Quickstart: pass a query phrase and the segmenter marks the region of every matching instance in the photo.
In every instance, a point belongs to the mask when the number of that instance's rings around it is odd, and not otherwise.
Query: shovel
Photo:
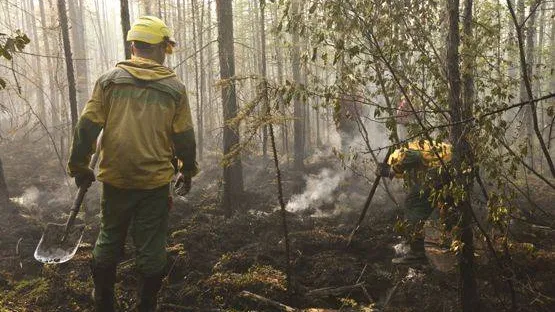
[[[88,189],[90,185],[80,187],[72,205],[70,214],[66,223],[62,224],[48,223],[38,244],[34,253],[34,258],[38,261],[44,263],[63,263],[69,260],[75,255],[82,238],[85,228],[85,224],[74,225],[75,220]],[[92,157],[89,167],[94,170],[98,158],[98,154],[100,149],[101,133],[98,138],[96,152]]]

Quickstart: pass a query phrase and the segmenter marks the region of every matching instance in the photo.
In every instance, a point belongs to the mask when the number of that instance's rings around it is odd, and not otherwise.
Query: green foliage
[[[13,54],[17,51],[22,51],[26,45],[30,43],[30,40],[26,34],[19,30],[16,30],[15,34],[11,36],[0,32],[0,58],[2,57],[9,61],[13,59]],[[6,81],[0,76],[0,91],[6,87]]]
[[[305,86],[307,94],[324,99],[319,105],[334,112],[334,120],[338,129],[343,117],[341,113],[347,104],[341,99],[355,95],[359,97],[360,111],[365,119],[381,123],[391,132],[390,137],[394,145],[397,130],[396,107],[402,98],[408,98],[419,120],[411,122],[407,127],[409,139],[434,139],[441,142],[451,139],[452,119],[449,103],[450,90],[445,65],[445,44],[447,29],[443,2],[433,0],[419,1],[377,1],[373,0],[347,1],[336,0],[326,1],[311,0],[303,3],[302,16],[305,25],[298,25],[301,18],[289,16],[290,2],[286,2],[279,29],[291,33],[295,33],[309,41],[304,66],[320,67],[329,78]],[[523,163],[528,156],[537,154],[521,136],[525,124],[517,113],[522,107],[511,108],[517,98],[520,80],[518,50],[508,11],[504,3],[487,1],[475,3],[473,18],[474,36],[467,37],[461,32],[461,73],[473,75],[475,90],[474,102],[469,113],[472,117],[462,123],[465,138],[468,142],[471,159],[458,159],[457,167],[441,168],[441,173],[457,179],[457,183],[452,182],[432,191],[431,199],[434,206],[445,207],[454,214],[460,213],[455,207],[464,201],[478,199],[472,203],[486,208],[490,222],[505,236],[509,220],[519,211],[512,200],[520,189],[515,182],[524,176]],[[341,151],[336,153],[343,165],[352,159],[369,159],[369,151],[358,158],[355,151]],[[460,233],[456,224],[449,232],[454,239],[452,250],[461,251],[462,244],[457,238]],[[475,192],[478,188],[464,187],[472,184],[477,176],[481,177],[487,189]],[[395,225],[398,232],[407,232],[407,225],[400,222]],[[554,106],[547,106],[545,114],[551,118],[555,115]],[[438,177],[426,176],[426,182],[433,186]],[[362,172],[372,178],[371,170]],[[482,198],[485,190],[489,199]],[[541,64],[535,72],[542,72]],[[545,54],[544,47],[537,52]],[[534,79],[542,79],[542,75],[537,75]]]
[[[13,56],[12,56],[15,51],[22,51],[26,45],[30,43],[30,40],[27,35],[20,31],[21,30],[16,30],[15,35],[11,36],[5,35],[7,34],[0,33],[0,56],[1,56],[8,60],[11,60]]]

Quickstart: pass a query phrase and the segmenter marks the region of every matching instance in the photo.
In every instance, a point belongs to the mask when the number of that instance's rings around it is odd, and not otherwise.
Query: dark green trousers
[[[102,188],[101,211],[101,225],[100,232],[93,250],[93,256],[95,264],[101,267],[107,267],[116,265],[123,255],[123,249],[128,231],[132,238],[136,254],[135,262],[138,271],[147,276],[161,273],[167,264],[166,246],[168,226],[169,200],[169,185],[150,190],[124,189],[119,189],[104,183]]]
[[[415,244],[420,245],[423,249],[424,234],[423,227],[424,223],[430,216],[434,210],[429,201],[430,191],[428,188],[423,188],[418,185],[412,185],[410,187],[404,203],[404,217],[408,224],[408,232],[406,233],[408,240]]]
[[[428,188],[423,188],[417,185],[412,185],[405,199],[404,205],[405,211],[405,218],[409,224],[414,225],[421,223],[427,220],[430,216],[433,211],[431,204],[429,201],[430,191]]]

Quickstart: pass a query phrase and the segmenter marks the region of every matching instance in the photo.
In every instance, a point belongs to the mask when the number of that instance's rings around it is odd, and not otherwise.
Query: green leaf
[[[2,55],[5,59],[10,60],[12,59],[12,55],[9,53],[7,49],[2,49],[1,53],[2,51],[1,57]]]
[[[29,44],[31,41],[29,37],[25,34],[22,36],[22,39],[25,44]]]
[[[309,13],[311,14],[314,13],[317,7],[318,2],[316,0],[309,9]]]
[[[313,49],[311,60],[313,62],[315,62],[317,55],[317,49],[319,48],[315,47]]]

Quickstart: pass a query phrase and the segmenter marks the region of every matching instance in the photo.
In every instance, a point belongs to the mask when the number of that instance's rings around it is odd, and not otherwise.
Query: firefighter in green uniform
[[[383,176],[403,178],[408,191],[404,204],[404,216],[407,223],[410,234],[408,240],[410,249],[408,253],[401,257],[392,259],[392,262],[398,264],[406,264],[418,262],[426,262],[424,243],[423,227],[424,223],[430,216],[434,210],[430,199],[430,195],[433,189],[438,189],[446,182],[446,178],[441,174],[439,169],[442,164],[448,164],[451,159],[451,155],[452,145],[445,143],[438,143],[424,140],[408,142],[408,146],[397,149],[390,155],[387,164],[382,164],[379,174]]]
[[[94,284],[94,301],[96,311],[109,312],[115,310],[114,288],[117,264],[121,257],[128,229],[132,237],[136,253],[135,264],[140,274],[138,311],[155,311],[158,293],[160,289],[166,265],[166,242],[169,209],[171,202],[169,184],[174,175],[173,158],[177,157],[180,161],[176,192],[180,195],[185,195],[191,187],[191,178],[197,173],[195,136],[185,87],[172,70],[164,66],[165,55],[171,53],[175,43],[169,29],[162,20],[151,16],[142,16],[134,23],[126,36],[131,45],[133,55],[131,59],[118,63],[116,67],[102,75],[97,81],[92,96],[86,105],[75,130],[68,167],[69,174],[74,177],[78,187],[88,187],[95,179],[95,174],[87,165],[94,150],[96,140],[102,129],[99,170],[97,179],[102,182],[101,217],[101,227],[93,252],[91,267]]]

